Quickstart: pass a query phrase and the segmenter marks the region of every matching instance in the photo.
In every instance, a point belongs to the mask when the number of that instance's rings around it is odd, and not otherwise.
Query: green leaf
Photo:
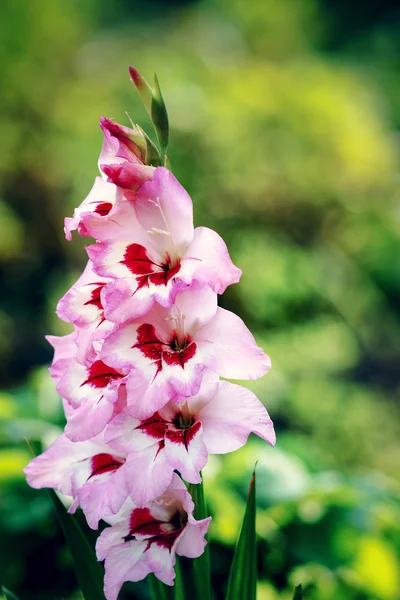
[[[151,115],[152,99],[152,91],[151,87],[143,77],[139,73],[137,70],[130,66],[129,71],[131,79],[136,88],[149,115]]]
[[[152,573],[148,575],[149,588],[150,586],[151,596],[152,600],[173,600],[173,588],[166,585],[162,582]]]
[[[97,560],[93,548],[73,515],[68,514],[64,506],[53,490],[49,491],[52,500],[61,526],[67,541],[72,557],[78,581],[85,600],[105,600],[103,589],[103,585],[104,571],[102,566]]]
[[[301,584],[297,586],[296,587],[294,593],[293,600],[303,600],[302,586]]]
[[[226,600],[256,600],[257,572],[257,558],[256,537],[255,522],[256,524],[255,477],[255,470],[254,470],[250,486],[246,509],[239,538],[236,547],[231,568],[228,585]]]
[[[199,557],[190,561],[193,573],[191,584],[191,589],[187,589],[187,597],[191,600],[210,600],[211,596],[210,571],[210,564],[209,547],[207,543],[204,553]],[[203,481],[199,484],[188,484],[188,490],[192,497],[195,507],[193,515],[196,520],[201,520],[209,516],[205,499]]]
[[[160,145],[162,153],[165,154],[168,145],[169,135],[169,124],[167,111],[161,92],[157,76],[155,73],[154,78],[154,85],[152,93],[151,110],[151,116],[157,135]]]
[[[6,588],[3,585],[2,587],[2,592],[5,599],[6,600],[18,600],[18,598]]]
[[[175,592],[174,596],[174,600],[185,600],[184,588],[183,581],[182,571],[181,567],[181,563],[179,558],[177,555],[177,559],[175,567],[176,576],[175,580],[174,591]]]

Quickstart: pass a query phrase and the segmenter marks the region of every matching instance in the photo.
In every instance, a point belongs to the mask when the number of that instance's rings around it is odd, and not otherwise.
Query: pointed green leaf
[[[191,582],[192,590],[187,590],[187,597],[191,600],[210,600],[211,596],[210,577],[210,566],[209,547],[207,543],[204,553],[199,557],[190,562],[193,570],[193,581]],[[209,516],[205,499],[203,481],[199,484],[188,484],[188,490],[192,497],[195,507],[193,514],[196,520],[201,520]]]
[[[64,506],[54,491],[50,490],[50,494],[61,526],[67,541],[72,557],[78,581],[85,600],[105,600],[103,589],[103,585],[104,571],[102,565],[97,560],[93,548],[73,515],[68,514]]]
[[[236,547],[230,573],[226,600],[256,600],[257,572],[257,559],[256,536],[255,524],[256,520],[255,483],[255,470],[250,485],[249,492],[245,514],[239,538]]]
[[[129,71],[131,79],[137,90],[148,113],[151,115],[152,97],[152,91],[151,87],[143,77],[139,73],[137,70],[130,66]]]
[[[294,593],[293,600],[303,600],[302,586],[301,584],[297,586],[296,587]]]
[[[18,598],[6,588],[3,585],[2,587],[2,592],[5,599],[6,600],[18,600]]]
[[[151,112],[151,116],[157,135],[162,152],[164,155],[168,145],[169,135],[169,124],[167,111],[161,92],[157,76],[155,73],[154,78],[154,85],[152,93]]]

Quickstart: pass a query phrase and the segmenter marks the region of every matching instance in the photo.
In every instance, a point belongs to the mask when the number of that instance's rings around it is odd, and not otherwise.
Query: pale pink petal
[[[187,429],[178,429],[172,424],[168,426],[165,436],[165,449],[166,459],[173,468],[180,472],[184,479],[189,482],[197,484],[201,482],[200,470],[207,464],[208,454],[202,438],[203,430],[202,425],[198,420]]]
[[[188,522],[181,537],[180,537],[176,546],[176,553],[181,556],[185,556],[189,558],[196,558],[203,554],[207,542],[204,538],[208,530],[209,524],[211,520],[211,516],[202,520],[196,521],[190,514],[188,517]]]
[[[148,287],[138,288],[137,280],[127,279],[119,279],[109,284],[103,289],[102,300],[104,304],[104,314],[109,321],[117,323],[123,323],[133,319],[141,317],[147,313],[154,306],[154,300],[150,292]]]
[[[197,341],[196,332],[215,317],[217,310],[217,294],[207,285],[194,282],[189,288],[179,293],[176,297],[175,302],[175,307],[170,308],[170,313],[173,318],[183,319],[183,325],[185,333],[189,334]]]
[[[90,479],[81,487],[77,490],[77,498],[89,525],[93,529],[97,529],[99,520],[111,515],[116,514],[121,508],[129,494],[125,476],[125,464],[123,464],[113,472],[96,476]]]
[[[64,374],[70,363],[74,358],[77,352],[76,337],[76,333],[73,332],[67,335],[59,337],[50,335],[46,336],[46,340],[51,344],[54,349],[54,356],[52,364],[49,370],[52,378],[57,382],[59,381]]]
[[[134,202],[138,219],[146,231],[153,232],[165,241],[165,251],[170,254],[171,259],[180,258],[193,238],[193,210],[191,198],[169,170],[159,166],[154,172],[152,181],[145,183],[138,189]]]
[[[129,454],[126,463],[126,480],[129,486],[131,498],[136,506],[143,507],[150,501],[163,494],[170,484],[172,479],[174,468],[167,462],[164,447],[164,442],[160,441],[138,452]]]
[[[222,454],[236,450],[244,445],[252,432],[259,436],[271,445],[275,445],[275,434],[272,422],[264,406],[250,390],[225,381],[219,383],[219,389],[215,396],[204,405],[195,416],[203,424],[203,441],[209,453]]]
[[[236,267],[232,262],[226,245],[222,238],[214,231],[205,227],[199,227],[194,230],[194,236],[193,240],[186,250],[181,261],[181,269],[179,276],[185,283],[189,284],[194,280],[207,284],[218,294],[222,294],[228,286],[239,281],[241,274],[241,270]]]
[[[215,317],[196,334],[196,340],[201,348],[203,344],[213,344],[216,360],[216,372],[223,377],[235,379],[255,379],[260,377],[268,371],[271,365],[270,359],[257,344],[253,336],[240,318],[236,314],[218,307]]]
[[[141,560],[146,547],[146,542],[139,543],[131,543],[129,546],[125,544],[112,547],[106,557],[105,564],[104,591],[107,600],[117,600],[122,586],[125,581],[139,581],[151,572],[145,561]],[[102,548],[104,540],[111,528],[104,530],[98,540],[95,548]]]
[[[103,396],[98,400],[87,401],[83,403],[69,415],[65,428],[65,433],[68,438],[74,442],[89,440],[102,432],[110,421],[114,411],[114,405]]]

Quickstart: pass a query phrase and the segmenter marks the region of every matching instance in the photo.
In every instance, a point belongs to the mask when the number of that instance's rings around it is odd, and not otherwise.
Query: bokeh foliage
[[[341,1],[287,0],[113,1],[10,0],[2,4],[0,20],[2,94],[0,100],[0,252],[3,295],[0,306],[0,365],[3,387],[0,397],[0,580],[23,600],[78,599],[71,562],[46,494],[29,490],[20,471],[31,456],[22,438],[28,437],[37,451],[57,435],[63,423],[59,402],[46,369],[52,354],[44,339],[44,333],[63,334],[70,330],[54,314],[55,303],[77,276],[84,263],[83,241],[65,242],[61,222],[80,203],[92,185],[102,138],[97,119],[102,114],[129,125],[126,109],[133,120],[148,128],[149,121],[127,77],[127,64],[134,64],[150,81],[156,68],[169,112],[171,128],[170,158],[173,170],[194,198],[196,223],[214,227],[226,240],[235,261],[244,271],[241,283],[228,291],[220,302],[242,316],[273,360],[273,368],[267,377],[250,385],[266,405],[277,426],[278,446],[272,450],[255,441],[233,455],[212,458],[204,473],[213,517],[211,555],[214,588],[221,599],[244,509],[248,481],[254,461],[258,459],[258,512],[259,600],[289,600],[294,585],[301,582],[308,600],[397,600],[400,592],[398,556],[400,548],[398,371],[400,338],[399,165],[400,86],[398,74],[400,50],[399,17],[391,3],[371,0],[359,5]],[[145,584],[132,588],[139,598],[147,598]]]

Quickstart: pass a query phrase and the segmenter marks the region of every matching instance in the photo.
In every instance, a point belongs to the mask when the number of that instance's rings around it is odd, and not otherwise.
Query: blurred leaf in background
[[[301,582],[306,600],[397,600],[399,588],[399,377],[400,314],[399,171],[400,81],[398,76],[400,49],[398,6],[391,0],[369,0],[360,5],[339,0],[253,0],[183,0],[54,2],[4,2],[0,9],[0,55],[3,81],[0,102],[0,247],[2,296],[0,303],[0,363],[2,386],[0,397],[0,581],[22,600],[78,599],[71,561],[46,495],[27,488],[21,470],[30,457],[23,438],[28,437],[39,451],[56,437],[63,426],[60,403],[46,369],[52,354],[44,334],[62,335],[70,329],[55,316],[56,302],[83,269],[85,239],[69,244],[63,239],[63,220],[91,189],[101,144],[100,114],[129,125],[128,114],[150,132],[149,119],[129,80],[127,68],[131,63],[150,81],[155,69],[160,77],[170,122],[169,151],[174,173],[193,196],[196,225],[212,226],[225,238],[235,262],[243,269],[242,281],[225,294],[220,304],[237,312],[256,333],[257,340],[272,357],[273,367],[267,377],[251,384],[275,421],[279,442],[274,450],[254,442],[233,455],[211,460],[204,473],[213,519],[210,530],[212,581],[219,600],[223,595],[245,504],[248,470],[259,458],[257,502],[259,600],[292,600],[294,587]],[[147,584],[126,586],[138,599],[148,599]]]

